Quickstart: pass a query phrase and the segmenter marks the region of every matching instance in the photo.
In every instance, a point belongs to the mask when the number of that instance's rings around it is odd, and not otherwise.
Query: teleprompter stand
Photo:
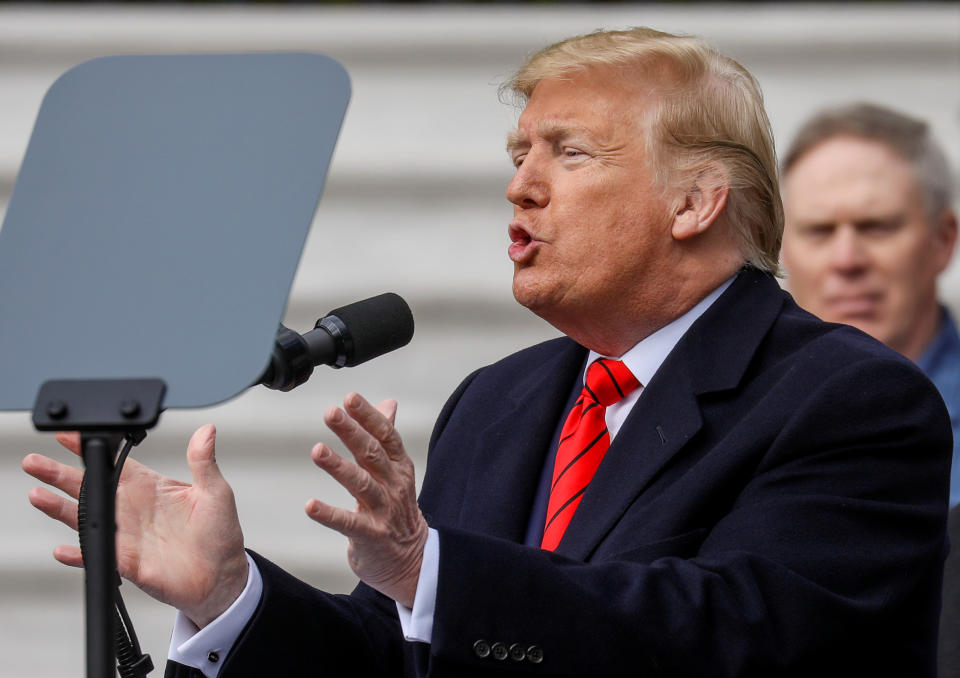
[[[84,533],[86,648],[86,676],[113,678],[116,664],[114,614],[116,584],[114,456],[123,437],[139,438],[158,422],[167,385],[160,379],[49,380],[41,386],[33,411],[35,429],[42,431],[80,431],[81,449],[85,469],[86,523]]]
[[[113,630],[126,622],[119,596],[116,617],[110,608],[116,584],[114,458],[121,440],[127,438],[119,459],[157,422],[161,409],[206,407],[236,396],[258,381],[267,365],[307,234],[310,229],[350,95],[349,77],[341,64],[321,54],[279,52],[247,54],[122,55],[96,58],[73,67],[57,79],[44,96],[0,231],[0,410],[32,410],[35,429],[42,431],[80,431],[86,476],[82,491],[86,506],[81,539],[86,571],[87,678],[113,678]]]

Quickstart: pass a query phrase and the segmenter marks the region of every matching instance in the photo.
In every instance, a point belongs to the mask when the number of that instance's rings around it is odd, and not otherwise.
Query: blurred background
[[[503,193],[512,171],[504,150],[504,134],[514,126],[518,111],[498,101],[497,88],[527,54],[558,39],[596,29],[639,25],[698,35],[743,63],[761,81],[779,149],[783,149],[802,120],[824,105],[869,99],[926,119],[947,150],[956,176],[960,161],[960,5],[909,3],[724,4],[683,2],[655,4],[360,4],[211,3],[78,5],[0,3],[0,215],[9,200],[43,94],[60,74],[82,61],[102,55],[296,50],[322,52],[341,61],[352,77],[353,97],[283,322],[302,333],[329,309],[385,291],[398,292],[412,305],[417,328],[410,346],[357,368],[336,371],[319,367],[309,383],[288,394],[256,388],[225,404],[197,411],[168,411],[133,456],[170,475],[189,481],[183,451],[191,431],[207,421],[218,425],[218,461],[235,490],[247,544],[314,585],[332,591],[349,591],[355,582],[345,562],[345,540],[306,519],[302,507],[311,496],[349,507],[353,502],[311,465],[309,449],[316,440],[333,441],[322,425],[322,412],[355,389],[376,400],[395,396],[400,402],[398,424],[421,472],[431,426],[446,397],[472,369],[557,333],[511,300],[507,229],[512,210]],[[83,676],[83,573],[59,565],[50,556],[54,545],[73,541],[73,534],[31,509],[25,496],[35,483],[19,469],[26,452],[41,452],[68,460],[49,434],[34,433],[28,412],[0,415],[0,677]],[[140,640],[162,672],[174,613],[125,584],[123,588]],[[960,269],[956,266],[942,278],[946,302],[960,312]]]

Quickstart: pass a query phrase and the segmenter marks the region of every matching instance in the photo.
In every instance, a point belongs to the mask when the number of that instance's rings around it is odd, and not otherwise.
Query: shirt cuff
[[[227,610],[201,630],[181,612],[177,613],[168,654],[168,658],[181,664],[198,669],[208,678],[217,678],[222,663],[256,610],[261,598],[263,587],[262,577],[252,558],[247,554],[247,559],[249,567],[247,583],[242,593]]]
[[[432,639],[432,632],[436,603],[439,562],[439,537],[436,529],[430,528],[425,546],[417,588],[412,609],[397,603],[396,604],[404,638],[408,641],[430,643]]]

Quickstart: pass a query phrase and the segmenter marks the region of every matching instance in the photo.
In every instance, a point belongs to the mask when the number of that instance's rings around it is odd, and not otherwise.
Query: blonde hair
[[[731,186],[724,215],[737,233],[740,250],[747,264],[778,275],[783,219],[773,138],[758,82],[743,66],[696,38],[670,34],[643,27],[626,30],[596,32],[563,40],[534,54],[501,88],[501,93],[513,92],[525,105],[539,81],[597,67],[610,67],[648,78],[658,95],[645,121],[650,162],[661,185],[692,180],[709,168],[720,168]]]

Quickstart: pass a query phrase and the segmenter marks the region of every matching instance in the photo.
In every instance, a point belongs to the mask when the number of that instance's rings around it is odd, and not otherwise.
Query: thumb
[[[224,482],[222,475],[216,463],[215,450],[216,429],[211,423],[198,429],[192,436],[187,447],[187,462],[193,476],[194,484],[202,490]]]

